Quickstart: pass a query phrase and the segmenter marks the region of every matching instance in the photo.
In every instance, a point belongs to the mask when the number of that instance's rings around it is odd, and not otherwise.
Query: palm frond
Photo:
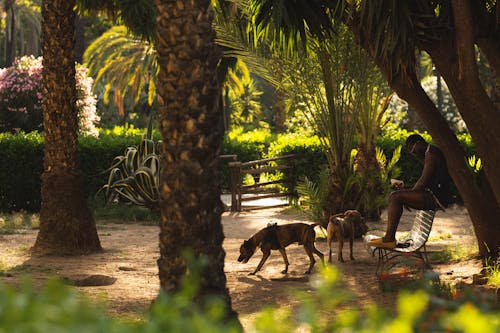
[[[89,69],[89,74],[95,78],[94,83],[94,87],[104,86],[103,94],[105,103],[109,103],[109,96],[112,91],[114,95],[113,99],[122,113],[124,106],[123,104],[125,100],[129,101],[132,106],[136,104],[140,101],[141,96],[148,96],[147,102],[151,105],[154,101],[154,93],[156,90],[156,79],[158,71],[157,55],[153,45],[130,34],[125,26],[114,26],[98,38],[89,46],[84,54],[84,63]]]

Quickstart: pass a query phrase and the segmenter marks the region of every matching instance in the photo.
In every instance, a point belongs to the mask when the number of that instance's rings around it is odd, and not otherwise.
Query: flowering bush
[[[0,69],[0,131],[7,131],[12,132],[20,130],[27,132],[35,130],[42,130],[43,115],[42,114],[42,57],[24,56],[22,58],[18,58],[11,67]],[[76,106],[78,111],[79,125],[79,133],[83,135],[92,135],[96,136],[98,134],[95,124],[100,120],[96,113],[96,99],[91,90],[93,79],[87,76],[88,69],[82,66],[78,65],[76,71],[75,80],[76,78],[77,98]]]

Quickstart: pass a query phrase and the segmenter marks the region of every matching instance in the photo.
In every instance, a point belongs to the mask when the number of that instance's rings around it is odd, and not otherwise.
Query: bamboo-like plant
[[[109,172],[108,181],[98,192],[98,194],[102,192],[107,203],[123,200],[132,204],[148,208],[156,212],[159,209],[160,157],[159,157],[161,141],[154,142],[152,132],[152,122],[151,120],[146,134],[141,140],[140,144],[136,146],[127,147],[123,155],[115,158],[112,165],[108,170]]]
[[[353,208],[354,204],[345,190],[352,181],[353,173],[351,151],[356,148],[356,123],[359,101],[356,97],[356,86],[355,81],[350,70],[355,66],[352,54],[352,41],[347,37],[336,40],[329,40],[319,41],[311,39],[308,50],[304,50],[307,54],[300,57],[290,58],[283,62],[285,73],[289,80],[288,92],[294,95],[294,99],[299,101],[309,122],[315,129],[325,150],[329,169],[329,193],[326,201],[324,217],[348,208]]]

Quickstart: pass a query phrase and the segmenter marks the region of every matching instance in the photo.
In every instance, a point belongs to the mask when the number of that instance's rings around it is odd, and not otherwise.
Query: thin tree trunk
[[[275,90],[274,103],[274,107],[273,109],[274,113],[273,120],[274,118],[275,131],[278,133],[284,133],[286,130],[286,124],[285,126],[286,118],[286,109],[285,100],[286,96],[285,92],[281,89]]]
[[[101,249],[94,220],[85,200],[78,156],[77,130],[78,126],[76,104],[75,65],[73,51],[74,8],[75,0],[47,0],[42,2],[43,76],[44,169],[42,177],[40,228],[33,251],[37,254],[70,255],[94,252]]]
[[[14,0],[6,0],[4,3],[4,8],[6,13],[5,22],[5,62],[4,66],[7,67],[11,66],[14,60],[16,52],[16,44],[15,15]]]
[[[219,92],[216,76],[216,67],[222,53],[214,44],[215,33],[212,28],[212,12],[209,0],[178,2],[156,0],[159,15],[156,34],[157,47],[160,70],[158,82],[160,121],[160,128],[164,141],[162,152],[161,196],[160,257],[158,262],[161,288],[169,293],[180,289],[181,278],[187,273],[187,266],[184,254],[186,250],[191,251],[197,259],[205,261],[207,265],[201,275],[200,287],[196,300],[202,304],[210,296],[218,296],[225,300],[228,310],[228,319],[237,319],[237,315],[232,309],[224,271],[225,252],[222,246],[224,236],[221,223],[221,215],[223,207],[220,197],[221,191],[218,171],[219,159],[223,136],[222,123],[222,114],[218,108]]]

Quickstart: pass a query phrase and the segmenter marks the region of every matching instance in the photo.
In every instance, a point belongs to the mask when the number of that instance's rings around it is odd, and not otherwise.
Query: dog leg
[[[343,237],[339,237],[338,242],[338,249],[339,253],[338,254],[338,261],[339,261],[343,263],[344,261],[342,252],[343,246]]]
[[[304,247],[306,252],[310,260],[310,262],[309,269],[304,273],[306,274],[310,274],[315,263],[315,260],[313,256],[313,251],[311,251],[311,249],[305,246]]]
[[[319,257],[321,261],[323,266],[325,265],[324,258],[324,256],[322,252],[320,252],[313,244],[313,252]]]
[[[328,238],[330,239],[327,239],[327,243],[329,251],[328,252],[328,262],[331,263],[332,261],[332,243],[333,239],[332,238]]]
[[[354,238],[353,235],[350,239],[350,258],[351,260],[355,260],[354,256],[353,255],[353,248]]]
[[[264,251],[263,249],[263,256],[257,267],[250,275],[255,275],[262,267],[270,255],[271,251]]]
[[[279,251],[281,254],[283,258],[285,265],[285,269],[280,273],[285,274],[286,274],[288,270],[289,263],[287,257],[286,252],[284,248],[280,248]]]

